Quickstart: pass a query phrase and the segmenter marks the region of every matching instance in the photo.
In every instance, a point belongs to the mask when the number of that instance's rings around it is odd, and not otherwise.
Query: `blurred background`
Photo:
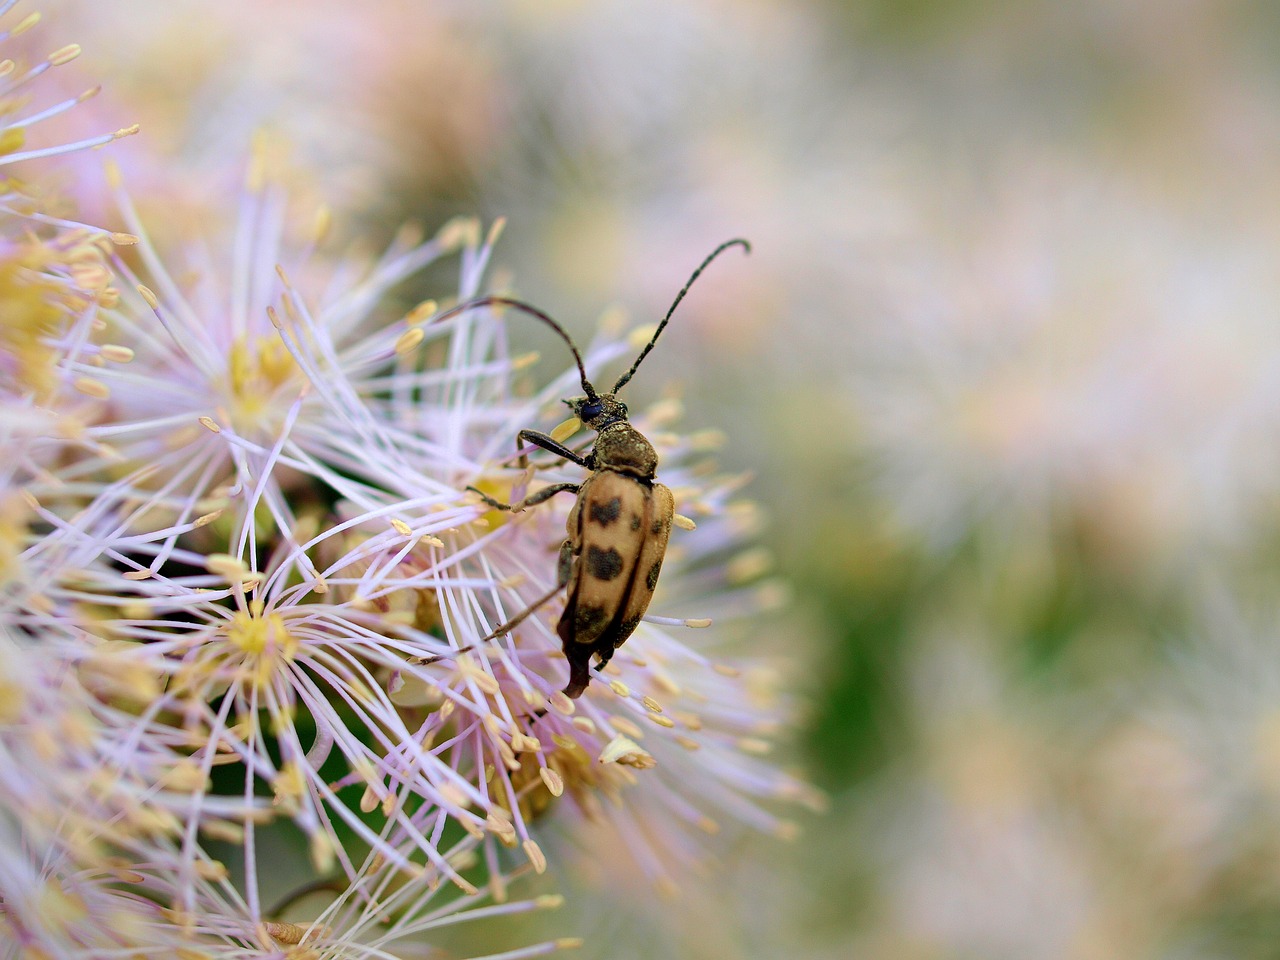
[[[770,519],[742,580],[783,578],[793,602],[756,626],[752,642],[786,665],[804,719],[780,765],[806,770],[832,801],[792,842],[745,839],[728,851],[725,871],[691,880],[687,899],[632,916],[625,890],[607,908],[616,936],[583,949],[589,957],[1038,958],[1280,958],[1280,269],[1280,5],[1219,0],[514,0],[509,2],[45,0],[48,37],[85,46],[78,70],[106,87],[87,107],[102,130],[140,121],[144,133],[112,146],[142,209],[216,206],[256,130],[287,149],[295,190],[326,198],[351,236],[387,238],[407,219],[433,229],[458,212],[509,219],[496,261],[515,289],[587,339],[604,309],[621,304],[635,323],[659,318],[695,264],[721,240],[745,235],[756,252],[727,254],[706,274],[629,391],[631,402],[679,395],[687,430],[723,429],[722,465],[755,473],[752,492]],[[72,191],[99,174],[80,156],[63,164]]]

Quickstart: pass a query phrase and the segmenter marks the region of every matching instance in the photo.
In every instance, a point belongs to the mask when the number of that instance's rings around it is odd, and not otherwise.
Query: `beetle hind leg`
[[[553,589],[536,600],[514,617],[504,623],[479,640],[475,645],[482,644],[509,632],[548,602],[564,588],[564,584],[558,583]]]

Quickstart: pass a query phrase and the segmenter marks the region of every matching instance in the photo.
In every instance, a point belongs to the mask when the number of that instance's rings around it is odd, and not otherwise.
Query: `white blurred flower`
[[[1277,464],[1265,439],[1274,433],[1280,344],[1270,319],[1275,283],[1266,259],[1257,253],[1275,242],[1271,225],[1233,223],[1227,231],[1206,226],[1194,212],[1147,200],[1141,188],[1116,175],[1041,156],[1011,170],[984,197],[937,198],[945,212],[919,222],[920,244],[880,281],[888,305],[882,317],[861,327],[842,349],[856,360],[843,381],[879,494],[906,526],[934,545],[951,546],[975,529],[993,530],[1000,539],[1043,545],[1067,528],[1125,576],[1160,575],[1206,548],[1239,548],[1271,528],[1269,482]],[[966,224],[959,240],[926,242],[945,222]]]
[[[32,97],[32,89],[42,89],[38,79],[49,70],[69,63],[80,55],[81,49],[78,44],[67,44],[53,51],[33,66],[20,65],[25,52],[14,48],[20,38],[40,22],[40,13],[29,13],[20,18],[9,16],[18,0],[3,0],[0,4],[0,18],[7,18],[7,23],[0,31],[0,52],[7,58],[0,61],[0,166],[98,147],[138,131],[136,126],[100,135],[42,146],[30,143],[31,132],[97,94],[100,88],[94,87],[77,96],[38,106],[40,100]],[[12,212],[11,206],[22,201],[24,193],[19,182],[7,179],[0,191],[0,208]]]
[[[135,863],[148,862],[168,876],[167,899],[178,898],[193,876],[165,849],[178,823],[173,812],[180,800],[167,786],[183,768],[184,759],[161,739],[140,734],[141,721],[98,697],[89,685],[102,691],[96,662],[69,659],[75,639],[72,623],[42,625],[36,616],[20,617],[11,609],[0,614],[0,835],[0,955],[78,958],[132,945],[156,948],[179,943],[157,903],[137,893]]]

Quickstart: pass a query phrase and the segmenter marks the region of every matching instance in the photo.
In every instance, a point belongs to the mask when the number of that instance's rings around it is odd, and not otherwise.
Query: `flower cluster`
[[[23,956],[176,955],[386,956],[390,944],[459,923],[559,905],[554,894],[510,902],[507,885],[519,874],[546,871],[545,836],[606,836],[614,851],[606,867],[668,890],[711,849],[693,838],[732,823],[787,836],[776,801],[817,803],[811,790],[762,759],[788,712],[764,666],[684,640],[687,630],[755,613],[777,596],[749,543],[758,515],[738,494],[743,479],[719,475],[708,458],[719,437],[673,431],[680,405],[666,399],[633,418],[656,445],[684,527],[673,542],[654,611],[579,701],[566,697],[554,598],[508,633],[488,639],[495,626],[553,591],[568,504],[552,502],[515,516],[492,511],[469,487],[507,499],[573,475],[545,457],[527,469],[515,463],[515,433],[547,420],[575,380],[573,367],[538,392],[526,380],[535,356],[511,352],[504,318],[490,307],[441,316],[423,274],[457,270],[446,298],[461,302],[481,294],[500,226],[454,219],[429,239],[404,229],[379,257],[334,253],[324,212],[295,210],[260,148],[226,208],[201,212],[202,237],[158,240],[133,203],[126,171],[108,168],[115,233],[46,214],[38,192],[11,180],[0,203],[0,294],[7,319],[0,341],[0,833],[0,935]],[[7,161],[99,146],[119,134],[23,151],[24,129],[75,102],[26,114],[14,100],[1,138]],[[632,354],[649,334],[627,336],[614,322],[583,353],[590,372]],[[501,954],[530,957],[576,943],[562,937]]]

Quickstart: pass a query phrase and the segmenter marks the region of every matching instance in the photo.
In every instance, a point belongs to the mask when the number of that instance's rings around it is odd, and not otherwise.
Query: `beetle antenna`
[[[587,377],[583,360],[578,350],[569,335],[558,322],[539,309],[519,300],[498,296],[486,296],[461,303],[437,316],[431,323],[439,322],[470,309],[492,305],[508,306],[531,315],[547,324],[565,341],[572,353],[579,371],[582,387],[589,400],[597,400],[597,395]]]
[[[651,350],[679,304],[685,296],[692,285],[706,268],[725,250],[738,244],[748,253],[752,252],[748,240],[736,238],[721,244],[710,253],[692,274],[675,299],[667,313],[650,340],[643,349],[629,370],[614,385],[612,393],[616,394],[632,377],[642,362]]]

